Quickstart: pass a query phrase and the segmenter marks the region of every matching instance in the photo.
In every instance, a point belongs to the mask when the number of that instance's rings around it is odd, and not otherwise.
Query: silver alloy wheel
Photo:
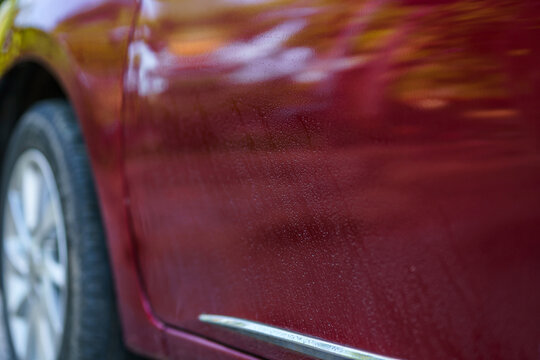
[[[54,360],[58,356],[64,329],[67,302],[68,256],[65,227],[58,187],[51,166],[43,154],[36,149],[29,149],[20,155],[13,168],[6,191],[3,216],[3,227],[2,268],[7,312],[6,316],[15,353],[19,359]]]

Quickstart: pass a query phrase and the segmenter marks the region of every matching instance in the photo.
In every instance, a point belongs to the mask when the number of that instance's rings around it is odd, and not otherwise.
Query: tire
[[[21,345],[25,329],[24,324],[35,324],[35,344],[43,344],[33,352],[43,359],[121,359],[127,356],[123,348],[104,233],[90,167],[83,139],[72,108],[64,100],[46,100],[35,105],[24,114],[10,138],[3,164],[0,192],[0,232],[2,236],[1,277],[2,303],[9,350],[13,359],[20,359],[27,348]],[[26,230],[19,230],[13,214],[24,215]],[[28,288],[28,294],[19,307],[18,288],[23,292]],[[62,330],[50,332],[52,340],[47,343],[45,328]],[[54,203],[55,191],[49,184],[56,184],[59,202]],[[55,181],[45,181],[51,173]],[[31,189],[41,189],[38,197]],[[65,270],[65,276],[60,276],[59,268]],[[41,159],[45,159],[51,171],[46,171],[47,165]],[[24,285],[25,278],[29,285]]]

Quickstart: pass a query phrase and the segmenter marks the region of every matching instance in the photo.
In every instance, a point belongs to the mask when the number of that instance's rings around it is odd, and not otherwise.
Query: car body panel
[[[167,328],[166,333],[167,348],[169,358],[174,359],[188,359],[223,360],[254,360],[258,358],[237,350],[232,349],[221,344],[184,332],[176,330],[172,328]]]
[[[107,235],[112,267],[115,279],[117,298],[123,324],[125,340],[132,349],[142,353],[163,357],[166,353],[162,331],[163,327],[152,316],[140,285],[131,239],[122,172],[122,124],[121,120],[123,76],[126,53],[132,23],[138,8],[136,2],[131,0],[38,0],[7,0],[2,3],[2,15],[0,33],[3,46],[0,58],[0,72],[4,75],[15,69],[20,64],[31,62],[46,68],[58,81],[67,93],[80,121],[90,158]]]
[[[419,359],[468,358],[534,358],[538,357],[540,288],[534,285],[540,275],[540,177],[539,128],[540,61],[540,9],[536,1],[306,1],[144,0],[128,54],[125,125],[125,168],[134,232],[143,280],[154,314],[164,323],[267,358],[299,358],[275,348],[199,322],[200,313],[218,314],[256,321],[388,356]]]
[[[125,340],[130,349],[157,358],[199,359],[304,358],[300,355],[198,321],[201,312],[257,321],[372,352],[404,358],[536,359],[540,340],[540,289],[536,285],[540,276],[540,122],[540,42],[540,5],[534,0],[433,1],[279,0],[142,0],[140,8],[136,0],[4,0],[0,14],[0,73],[3,77],[23,62],[37,62],[60,81],[79,117],[90,156],[106,230]]]

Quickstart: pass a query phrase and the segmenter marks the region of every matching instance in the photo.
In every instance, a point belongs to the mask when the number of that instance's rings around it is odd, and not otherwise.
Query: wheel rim
[[[64,330],[64,321],[66,312],[68,259],[65,229],[58,188],[50,164],[42,153],[34,148],[21,153],[14,166],[9,180],[4,204],[3,223],[2,261],[7,321],[15,354],[20,359],[53,360],[58,354]]]

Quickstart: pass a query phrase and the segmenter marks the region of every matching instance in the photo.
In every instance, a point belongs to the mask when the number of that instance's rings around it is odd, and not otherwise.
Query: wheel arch
[[[57,98],[68,100],[66,93],[60,83],[52,73],[37,61],[27,60],[18,63],[12,67],[5,73],[0,81],[0,169],[3,163],[4,153],[13,130],[22,116],[31,106],[40,101],[48,99]]]
[[[64,0],[17,0],[0,0],[0,162],[8,140],[22,114],[39,101],[52,98],[62,98],[69,102],[75,112],[87,151],[103,223],[114,281],[114,285],[125,343],[133,351],[155,357],[165,357],[166,350],[163,325],[154,316],[141,282],[136,256],[136,250],[132,236],[123,166],[123,128],[122,119],[123,79],[131,30],[138,11],[138,0],[73,0],[67,7]]]

